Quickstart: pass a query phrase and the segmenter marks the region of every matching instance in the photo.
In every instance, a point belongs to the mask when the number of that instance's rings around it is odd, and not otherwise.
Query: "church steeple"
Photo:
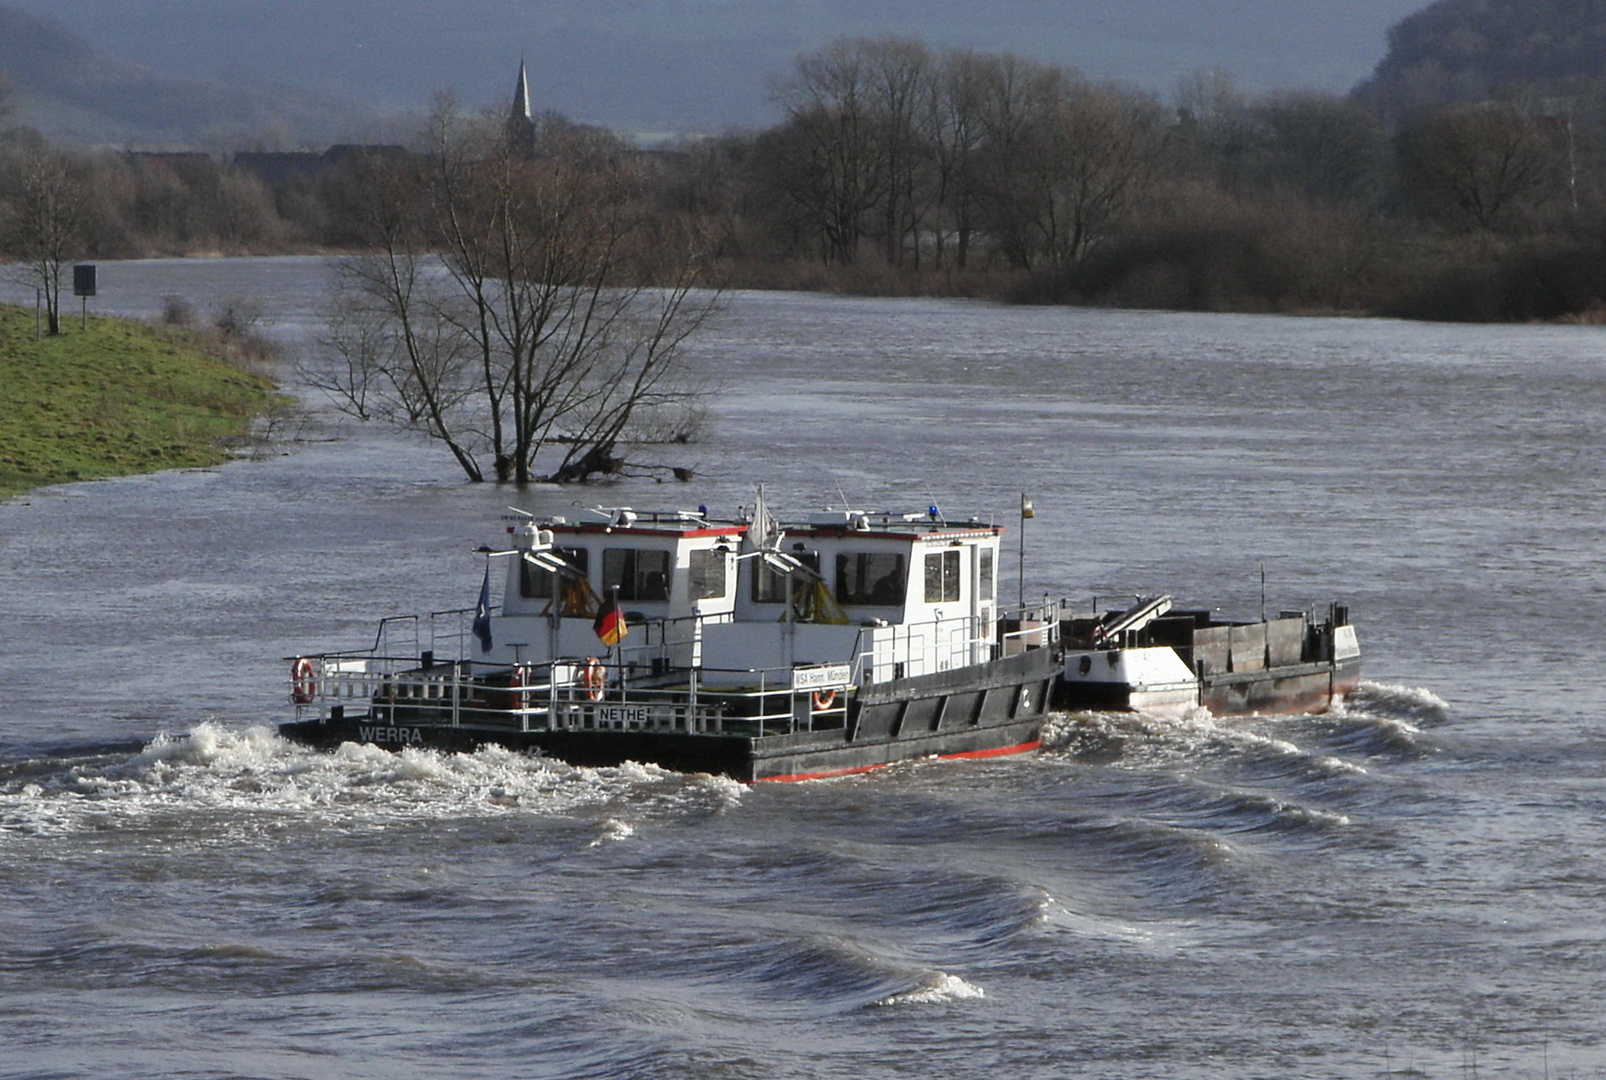
[[[526,123],[532,123],[532,114],[529,99],[527,68],[525,61],[521,58],[511,114],[510,122],[522,121]]]
[[[525,62],[521,59],[512,107],[506,124],[507,136],[510,146],[515,152],[530,156],[534,153],[535,127],[529,96],[527,68]]]

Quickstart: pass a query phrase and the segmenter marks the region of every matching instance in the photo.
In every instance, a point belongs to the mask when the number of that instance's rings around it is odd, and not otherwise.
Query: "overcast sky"
[[[1425,0],[833,0],[317,0],[0,0],[78,31],[103,50],[177,74],[210,79],[245,77],[334,92],[385,108],[423,108],[436,89],[453,88],[467,104],[489,103],[510,96],[520,56],[529,61],[534,102],[579,120],[632,130],[710,131],[772,123],[776,118],[765,92],[765,76],[788,71],[795,56],[842,36],[909,35],[936,46],[967,46],[983,52],[1010,52],[1168,91],[1181,73],[1212,67],[1228,69],[1249,89],[1291,88],[1348,89],[1383,57],[1386,29]]]

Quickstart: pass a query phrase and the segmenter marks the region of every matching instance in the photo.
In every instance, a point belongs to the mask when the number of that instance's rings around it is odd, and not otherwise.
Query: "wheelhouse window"
[[[551,599],[560,588],[559,579],[571,576],[544,569],[520,557],[520,596],[527,599]],[[553,553],[583,578],[588,570],[588,550],[581,548],[556,548]]]
[[[786,602],[788,579],[794,581],[794,589],[801,590],[814,578],[810,574],[800,570],[788,575],[774,570],[761,558],[755,558],[752,582],[752,599],[754,603],[779,604]],[[817,575],[819,564],[819,552],[802,552],[794,551],[787,553]]]
[[[691,551],[689,563],[689,578],[690,596],[691,600],[724,598],[728,593],[728,556],[725,551],[713,549]]]
[[[621,548],[610,548],[603,551],[603,589],[605,593],[616,588],[620,601],[666,601],[669,597],[670,552],[660,550]]]
[[[595,614],[596,600],[587,580],[589,565],[589,551],[582,548],[558,548],[552,552],[577,572],[573,574],[545,570],[525,559],[520,559],[520,596],[529,599],[556,600],[559,614],[566,617],[589,617]],[[544,613],[550,613],[553,606],[549,603]]]
[[[924,598],[926,603],[957,602],[960,598],[961,549],[948,549],[941,551],[927,553],[925,557],[925,576]]]
[[[836,562],[836,596],[842,604],[868,605],[899,605],[904,602],[906,590],[906,575],[904,554],[895,552],[860,552],[838,554]]]
[[[984,602],[996,599],[995,552],[990,548],[981,548],[979,552],[979,601]]]

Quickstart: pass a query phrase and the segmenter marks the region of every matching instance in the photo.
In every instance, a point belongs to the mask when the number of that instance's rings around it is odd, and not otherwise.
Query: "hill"
[[[231,145],[246,141],[291,147],[307,143],[358,141],[381,124],[377,113],[347,101],[280,86],[235,85],[175,77],[95,49],[81,36],[56,23],[8,6],[0,6],[0,71],[13,86],[16,109],[11,121],[37,129],[51,139],[75,143],[150,147]]]
[[[1400,119],[1435,103],[1466,103],[1518,92],[1534,95],[1598,96],[1606,87],[1606,0],[1440,0],[1402,20],[1388,32],[1388,52],[1370,77],[1356,89],[1357,96],[1387,118]]]
[[[374,109],[423,111],[437,89],[453,88],[474,107],[508,99],[521,57],[528,61],[535,106],[617,131],[721,131],[731,126],[768,126],[779,118],[765,81],[789,71],[795,56],[820,49],[838,37],[908,36],[936,47],[1008,52],[1169,93],[1178,76],[1202,68],[1227,68],[1244,88],[1348,89],[1378,61],[1386,27],[1427,0],[1126,0],[991,0],[812,0],[804,4],[765,0],[604,0],[565,4],[525,0],[128,0],[0,0],[3,4],[67,26],[102,50],[190,79],[290,84],[363,102]]]

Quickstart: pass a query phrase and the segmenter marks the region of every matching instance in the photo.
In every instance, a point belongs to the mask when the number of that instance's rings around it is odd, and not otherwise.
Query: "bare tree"
[[[1379,197],[1387,180],[1387,140],[1380,120],[1350,97],[1310,91],[1275,94],[1265,98],[1252,109],[1260,128],[1259,157],[1265,180],[1274,186],[1291,188],[1309,197],[1338,203],[1367,203]]]
[[[10,161],[11,182],[5,185],[12,193],[0,224],[0,242],[22,260],[24,278],[39,289],[44,300],[49,334],[61,333],[61,288],[64,269],[78,253],[86,209],[86,190],[65,157],[55,152],[27,150]]]
[[[1220,184],[1231,187],[1243,179],[1245,161],[1257,139],[1256,125],[1247,100],[1239,90],[1231,73],[1221,69],[1202,69],[1182,75],[1176,80],[1172,100],[1176,115],[1176,144],[1184,160]]]
[[[984,116],[987,143],[983,180],[992,226],[1012,264],[1029,270],[1043,263],[1061,268],[1079,260],[1144,198],[1159,166],[1164,145],[1164,127],[1158,103],[1140,92],[1096,84],[1051,67],[1040,67],[1006,57],[992,67]]]
[[[569,483],[628,468],[620,448],[644,414],[694,395],[682,377],[683,345],[715,309],[718,293],[703,289],[706,246],[696,230],[649,216],[634,154],[612,137],[548,121],[538,135],[533,159],[508,143],[496,119],[468,120],[443,100],[431,120],[433,151],[426,163],[400,168],[379,164],[366,216],[374,254],[350,261],[342,273],[329,340],[343,364],[323,374],[320,383],[346,410],[420,428],[447,445],[470,480],[530,481],[545,450],[558,456],[545,478]]]
[[[1040,130],[1052,101],[1060,94],[1065,75],[1057,68],[1028,61],[1011,54],[986,58],[977,77],[979,106],[978,119],[982,148],[969,179],[981,203],[987,227],[1004,256],[1013,267],[1030,269],[1036,254],[1030,239],[1029,208],[1030,169],[1036,152],[1035,133]]]
[[[902,265],[907,252],[919,266],[921,226],[927,202],[925,190],[929,157],[924,151],[920,121],[929,111],[934,89],[932,59],[925,45],[914,39],[890,37],[864,43],[868,103],[874,119],[881,151],[876,163],[882,168],[880,225],[887,264]]]
[[[1401,175],[1410,196],[1426,215],[1489,232],[1515,227],[1543,209],[1560,194],[1566,151],[1547,138],[1533,118],[1509,105],[1489,102],[1478,105],[1440,110],[1427,115],[1400,134]]]
[[[953,238],[955,263],[960,269],[967,266],[973,237],[978,227],[977,194],[973,174],[982,144],[981,107],[984,60],[966,49],[943,54],[921,117],[922,147],[929,160],[935,255],[940,266],[946,260],[948,236]]]
[[[773,92],[788,114],[779,137],[768,142],[770,167],[764,173],[777,192],[801,209],[803,228],[816,231],[823,262],[853,263],[869,226],[869,217],[884,195],[886,147],[881,123],[871,101],[870,62],[864,40],[841,39],[817,54],[799,57],[792,79],[776,84]]]

